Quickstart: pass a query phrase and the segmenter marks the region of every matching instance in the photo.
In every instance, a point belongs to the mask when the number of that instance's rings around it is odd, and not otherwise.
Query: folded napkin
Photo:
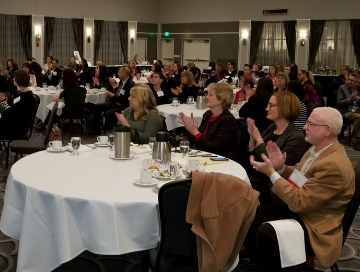
[[[306,261],[305,245],[304,236],[304,232],[300,224],[296,220],[290,219],[286,219],[284,220],[280,220],[265,222],[270,224],[274,227],[277,236],[280,253],[281,264],[282,268],[288,267],[300,264]]]
[[[57,115],[60,116],[62,113],[62,108],[66,107],[65,106],[65,103],[63,102],[59,102],[58,105]],[[49,104],[48,103],[47,108],[50,110],[52,110],[55,103],[56,102],[53,102]]]
[[[139,145],[135,144],[134,145],[130,147],[130,152],[135,154],[139,154],[148,153],[152,152],[152,148],[151,150],[150,145],[146,144],[138,146]]]
[[[225,163],[229,161],[214,161],[212,160],[208,157],[185,157],[186,160],[199,160],[201,165],[206,166],[216,164]]]

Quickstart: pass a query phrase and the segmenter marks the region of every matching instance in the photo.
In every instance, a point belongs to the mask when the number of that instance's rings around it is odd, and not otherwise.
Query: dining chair
[[[23,154],[32,154],[39,151],[45,150],[49,142],[50,135],[52,130],[52,127],[54,123],[54,119],[58,109],[58,102],[56,102],[53,107],[51,113],[46,130],[44,142],[38,142],[21,140],[19,141],[14,141],[11,146],[11,152],[15,152],[15,163],[17,160],[19,153],[23,158]]]

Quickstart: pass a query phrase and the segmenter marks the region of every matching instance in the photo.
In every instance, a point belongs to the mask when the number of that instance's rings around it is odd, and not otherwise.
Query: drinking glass
[[[114,133],[110,133],[109,135],[108,133],[108,137],[110,146],[110,150],[113,150],[114,148],[114,140],[115,138]]]
[[[156,141],[156,137],[150,137],[149,140],[149,144],[151,149],[153,149],[154,144]]]
[[[117,78],[116,77],[116,74],[113,74],[113,79]]]
[[[168,171],[170,174],[171,181],[174,181],[176,178],[178,174],[179,170],[179,162],[168,162]]]
[[[180,152],[182,153],[183,157],[187,156],[190,148],[190,142],[188,141],[180,141],[179,148],[180,146]]]
[[[189,105],[193,105],[194,101],[194,97],[193,96],[189,96],[187,100]]]
[[[48,89],[47,90],[48,87],[46,83],[43,83],[43,88],[46,92]]]
[[[178,98],[173,98],[172,103],[175,107],[177,107],[179,103],[179,102]]]
[[[88,83],[86,83],[85,87],[88,91],[90,88],[90,84]]]
[[[78,150],[81,144],[81,138],[79,137],[72,137],[71,140],[71,145],[73,149],[74,150],[72,154],[76,156],[78,155],[77,149]]]

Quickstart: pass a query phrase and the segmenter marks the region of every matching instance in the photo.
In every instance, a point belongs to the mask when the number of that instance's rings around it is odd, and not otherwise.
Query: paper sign
[[[288,180],[289,183],[293,185],[297,188],[300,189],[306,183],[307,179],[307,178],[296,169],[295,169],[291,175]]]

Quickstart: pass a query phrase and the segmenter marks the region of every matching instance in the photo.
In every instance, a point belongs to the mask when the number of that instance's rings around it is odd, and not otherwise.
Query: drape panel
[[[283,22],[284,28],[287,48],[290,61],[291,64],[295,63],[295,59],[296,39],[296,21],[285,21]]]
[[[349,20],[326,20],[324,26],[324,30],[321,39],[320,45],[315,60],[314,72],[317,72],[317,68],[320,66],[328,66],[332,69],[339,70],[340,66],[344,65],[348,65],[352,67],[356,66],[356,60],[354,52],[354,48],[352,40],[351,28]],[[354,36],[358,36],[360,34],[359,32]]]
[[[27,59],[30,59],[32,54],[31,40],[32,26],[32,20],[31,16],[21,15],[19,16],[17,16],[18,22],[20,29],[23,44],[25,53]]]
[[[250,50],[250,64],[254,64],[258,50],[263,29],[264,23],[265,22],[259,21],[251,21],[251,31]]]
[[[128,54],[127,56],[128,50],[128,22],[118,22],[118,26],[120,38],[121,49],[123,57],[122,63],[123,63],[127,62],[128,58]]]
[[[77,47],[77,51],[79,51],[81,57],[83,57],[83,49],[84,31],[84,20],[82,19],[72,19],[72,25],[74,34],[75,42]]]
[[[309,52],[308,69],[314,71],[314,66],[315,60],[319,47],[321,41],[324,28],[325,22],[324,20],[310,20],[310,27],[309,48]]]
[[[357,64],[355,65],[360,66],[360,26],[360,20],[358,19],[352,19],[354,20],[350,20],[351,33],[354,50],[354,55],[355,53]]]
[[[20,68],[23,62],[27,61],[27,57],[25,53],[24,45],[22,37],[21,28],[18,20],[18,16],[14,15],[8,15],[0,14],[0,63],[2,63],[3,69],[4,71],[7,66],[7,59],[14,59],[18,64]]]
[[[102,30],[104,22],[103,20],[94,20],[94,26],[95,30],[94,39],[94,66],[97,61],[98,61],[98,57],[100,45],[102,34]]]
[[[50,54],[50,52],[52,48],[53,37],[54,29],[54,22],[55,18],[53,17],[44,17],[44,59],[44,63],[46,63],[46,59]]]
[[[258,45],[258,51],[255,58],[255,62],[260,63],[264,65],[269,65],[281,62],[285,64],[289,63],[289,57],[287,49],[285,34],[283,22],[264,22],[263,28],[260,41]]]

